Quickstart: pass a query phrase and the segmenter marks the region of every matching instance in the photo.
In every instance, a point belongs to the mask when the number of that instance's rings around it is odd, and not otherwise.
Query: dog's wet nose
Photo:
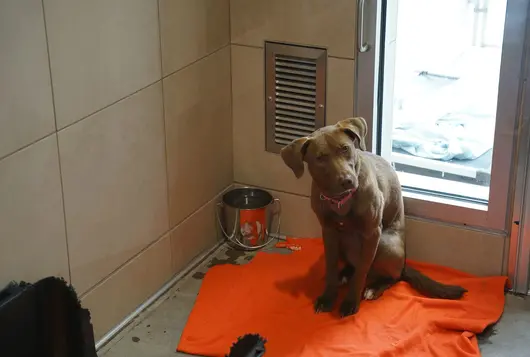
[[[341,183],[342,185],[345,189],[349,189],[353,188],[353,182],[352,178],[348,177],[345,177],[341,179]]]

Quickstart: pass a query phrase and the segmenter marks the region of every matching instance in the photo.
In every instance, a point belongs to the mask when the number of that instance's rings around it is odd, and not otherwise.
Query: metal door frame
[[[429,219],[486,230],[505,236],[510,228],[511,197],[514,189],[513,182],[516,167],[514,162],[506,158],[515,155],[518,126],[516,118],[520,112],[520,96],[524,42],[526,33],[527,16],[530,0],[508,0],[506,12],[502,60],[500,71],[499,94],[493,163],[494,170],[492,175],[488,205],[483,204],[469,205],[447,200],[430,198],[422,199],[423,195],[405,192],[405,206],[408,214]],[[385,88],[383,78],[383,67],[379,64],[386,47],[378,45],[383,41],[387,42],[383,35],[387,24],[385,16],[387,8],[391,9],[398,2],[394,0],[358,0],[358,29],[354,108],[354,115],[365,117],[371,129],[368,136],[368,148],[378,154],[380,147],[378,132],[382,129],[382,113],[376,112],[381,108],[382,98],[381,92]]]
[[[530,69],[530,24],[527,24],[525,47],[524,74],[521,98],[521,109],[519,115],[517,155],[516,153],[515,157],[517,168],[515,180],[515,190],[513,198],[513,205],[510,235],[508,245],[508,260],[507,265],[508,269],[507,274],[511,283],[511,290],[516,293],[521,294],[528,295],[530,286],[530,82],[528,77]],[[530,19],[530,8],[527,13]]]

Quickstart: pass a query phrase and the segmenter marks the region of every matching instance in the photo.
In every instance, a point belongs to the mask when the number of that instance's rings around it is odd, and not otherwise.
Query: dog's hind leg
[[[363,294],[364,300],[374,300],[378,298],[390,287],[400,280],[405,261],[404,254],[404,246],[402,242],[402,238],[399,231],[387,229],[382,234],[374,261],[367,279],[366,287]]]
[[[366,288],[362,297],[366,300],[375,300],[379,298],[383,293],[397,282],[397,280],[392,278],[380,278],[370,283]]]

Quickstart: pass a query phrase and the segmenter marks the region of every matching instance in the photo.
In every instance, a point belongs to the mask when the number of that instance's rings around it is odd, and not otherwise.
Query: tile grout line
[[[178,226],[185,222],[187,220],[193,215],[208,204],[212,202],[218,197],[222,196],[227,190],[233,186],[234,182],[232,181],[231,183],[225,186],[222,190],[215,194],[212,198],[208,200],[198,208],[187,215],[183,218],[176,224],[170,228],[168,232],[174,229]]]
[[[225,44],[218,48],[198,58],[197,59],[170,73],[162,76],[162,79],[165,79],[183,70],[188,68],[201,61],[216,54],[222,50],[226,47],[230,45],[230,43],[226,44]]]
[[[228,45],[231,45],[232,43],[232,15],[231,17],[232,13],[232,2],[231,0],[227,0],[228,4],[228,17],[229,35],[229,41]]]
[[[353,82],[353,96],[351,106],[352,113],[351,111],[352,116],[355,116],[357,107],[356,100],[358,95],[357,86],[357,70],[358,64],[357,60],[358,56],[358,42],[357,44],[358,39],[357,35],[359,14],[357,13],[358,5],[355,10],[353,34],[353,56],[352,60],[354,61],[353,66],[353,77],[351,78]],[[326,100],[326,110],[327,108],[327,98]],[[372,130],[374,129],[372,124]]]
[[[96,283],[85,291],[79,295],[80,301],[93,291],[98,288],[106,282],[111,278],[118,272],[141,255],[158,243],[169,233],[173,230],[171,228],[163,233],[154,240],[150,242],[134,255],[130,257],[121,264],[115,268],[109,273]]]
[[[209,204],[213,202],[230,188],[233,184],[229,184],[219,192],[214,195],[214,196],[191,213],[174,226],[165,231],[154,240],[148,244],[138,252],[114,269],[99,281],[81,294],[79,295],[80,299],[82,299],[97,288],[107,281],[120,270],[137,258],[142,254],[159,242],[167,235],[172,233],[176,228],[184,223],[200,210],[204,208]]]
[[[310,195],[307,195],[296,193],[286,191],[258,185],[248,184],[235,180],[234,179],[234,184],[249,187],[253,187],[262,188],[266,190],[273,191],[284,194],[288,194],[296,196],[303,198],[310,198]]]
[[[160,11],[160,0],[158,0],[157,3],[158,21],[159,53],[160,59],[161,83],[163,120],[164,140],[165,169],[166,187],[167,220],[168,230],[171,230],[171,222],[170,199],[169,167],[167,141],[168,143],[167,134],[166,108],[165,106],[165,92],[163,76],[164,71],[163,67],[162,40],[162,33]],[[170,265],[173,266],[173,253],[171,248],[170,251]],[[171,242],[171,236],[170,239]]]
[[[55,135],[55,138],[57,150],[57,154],[61,192],[63,220],[65,236],[65,241],[67,257],[69,283],[72,284],[72,274],[69,243],[66,216],[66,205],[65,201],[63,177],[59,142],[57,126],[57,115],[53,82],[50,51],[45,10],[44,0],[41,1],[44,25],[44,31],[46,43],[50,85],[55,126],[55,132],[49,135]]]
[[[156,79],[156,80],[125,96],[116,100],[113,102],[67,125],[57,130],[59,132],[64,130],[94,115],[99,113],[108,108],[123,101],[148,88],[152,86],[177,73],[190,67],[198,62],[211,56],[215,54],[220,51],[226,47],[226,45],[219,48],[212,52],[207,54],[188,64],[166,75],[163,74],[163,70],[161,67],[162,74],[161,78]]]
[[[23,146],[18,149],[3,156],[0,156],[0,161],[2,161],[30,147],[35,144],[48,138],[53,135],[57,134],[57,130],[55,128],[53,131],[41,137],[30,142],[30,143]]]
[[[59,129],[57,126],[57,121],[55,117],[56,128],[55,131],[37,139],[26,145],[10,153],[0,157],[0,161],[1,161],[39,142],[40,141],[45,139],[52,135],[57,134],[93,116],[109,108],[114,105],[119,103],[129,98],[143,90],[148,88],[162,81],[161,79],[157,79],[157,80],[122,98],[90,114],[67,125]],[[54,118],[55,116],[55,103],[53,103],[54,109]],[[53,86],[52,88],[52,98],[53,96]],[[51,65],[50,68],[51,71]]]
[[[56,130],[29,143],[3,156],[0,156],[0,161],[1,161],[45,139],[54,134],[58,134],[60,132],[93,116],[114,105],[119,103],[148,88],[179,72],[206,58],[211,56],[224,49],[226,47],[231,45],[227,44],[204,56],[173,72],[154,81],[131,93],[101,108],[63,127],[59,129],[56,124]]]
[[[146,310],[162,298],[179,282],[187,277],[204,262],[210,257],[214,255],[223,246],[224,242],[216,242],[211,248],[206,249],[191,260],[189,264],[180,271],[172,276],[163,286],[135,309],[132,313],[127,316],[119,323],[96,342],[96,349],[98,352],[110,342],[115,337],[129,325]]]
[[[125,96],[117,100],[116,100],[109,104],[83,117],[72,122],[57,130],[58,133],[69,128],[74,125],[79,123],[115,105],[126,100],[144,90],[150,87],[155,85],[159,82],[161,82],[161,79],[156,79],[156,80]]]
[[[229,42],[227,46],[229,47],[229,53],[230,63],[229,67],[230,75],[230,118],[232,137],[231,149],[232,163],[231,174],[232,178],[232,182],[234,182],[235,174],[234,136],[234,110],[233,72],[232,34],[232,5],[232,1],[228,0],[229,36]]]
[[[231,45],[245,48],[258,49],[264,50],[264,47],[257,45],[251,45],[247,44],[235,43],[231,41],[230,43]],[[328,55],[328,59],[329,58],[344,60],[354,61],[357,60],[353,57],[346,57],[342,56]],[[299,46],[306,47],[311,47],[313,46],[305,45],[301,45]]]

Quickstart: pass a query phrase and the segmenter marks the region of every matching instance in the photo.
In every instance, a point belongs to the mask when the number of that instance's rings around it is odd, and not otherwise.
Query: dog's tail
[[[400,279],[410,284],[415,290],[428,297],[455,300],[461,298],[467,291],[465,288],[454,285],[447,285],[434,280],[423,274],[417,270],[407,265],[405,265]]]

